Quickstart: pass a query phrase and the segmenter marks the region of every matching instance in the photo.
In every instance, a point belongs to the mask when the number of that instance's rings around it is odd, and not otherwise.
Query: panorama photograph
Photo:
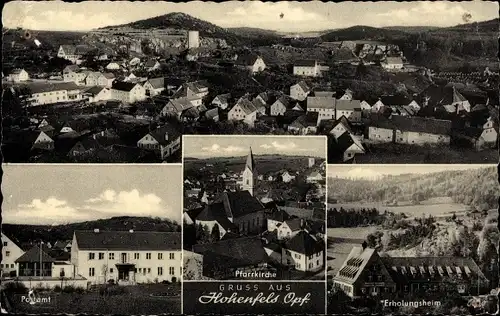
[[[8,313],[33,314],[118,314],[122,315],[181,314],[182,253],[180,217],[182,165],[133,166],[85,165],[14,165],[4,164],[2,187],[3,196],[1,237],[2,243],[1,278],[1,307]]]
[[[377,313],[389,315],[418,314],[472,315],[496,312],[499,276],[498,255],[499,236],[498,225],[498,201],[500,190],[496,165],[367,165],[361,167],[328,165],[327,251],[328,297],[328,312],[334,314],[356,314]]]
[[[236,134],[324,135],[328,137],[328,163],[497,163],[499,97],[498,32],[498,3],[490,1],[451,2],[439,1],[383,2],[275,2],[245,1],[172,3],[168,2],[84,1],[78,3],[13,1],[5,4],[2,14],[3,27],[2,60],[2,151],[7,162],[38,163],[170,163],[181,162],[181,135]]]

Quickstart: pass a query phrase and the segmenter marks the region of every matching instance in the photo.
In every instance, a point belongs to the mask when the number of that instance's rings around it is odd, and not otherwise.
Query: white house
[[[111,90],[112,99],[120,100],[125,103],[132,103],[146,99],[146,91],[142,85],[137,83],[124,82],[120,81],[114,81]]]
[[[294,63],[293,68],[293,74],[299,76],[303,76],[316,77],[320,75],[320,71],[319,66],[316,60],[299,60]]]
[[[338,99],[340,100],[336,100],[336,117],[339,117],[344,116],[352,123],[357,123],[361,122],[361,108],[360,101],[358,100],[342,100]]]
[[[175,130],[175,129],[168,125],[164,125],[151,132],[147,134],[137,142],[137,147],[148,150],[154,151],[159,155],[161,159],[165,159],[172,155],[180,149],[180,142],[181,138],[179,132]]]
[[[1,268],[2,276],[10,274],[17,271],[17,266],[15,261],[24,254],[24,251],[15,243],[2,232],[1,234],[2,246],[2,253]]]
[[[28,86],[31,93],[27,100],[30,102],[30,106],[34,106],[64,102],[70,102],[79,101],[83,99],[81,92],[81,88],[72,82],[66,82],[62,83],[52,83],[48,84],[44,83],[35,83]]]
[[[82,62],[82,57],[88,53],[92,50],[92,48],[86,45],[61,45],[59,48],[58,52],[57,57],[65,59],[70,61],[74,64],[78,64]]]
[[[29,79],[29,74],[23,69],[14,69],[8,76],[7,80],[14,82],[19,82],[28,81]]]
[[[144,84],[144,87],[146,91],[146,95],[150,96],[154,96],[158,95],[163,91],[165,90],[165,81],[163,77],[158,77],[160,78],[151,78],[147,80]]]
[[[249,126],[253,127],[257,118],[257,114],[258,110],[251,101],[244,97],[241,97],[238,101],[231,109],[228,113],[228,120],[237,121],[241,121],[245,122]]]
[[[223,110],[227,109],[227,108],[229,105],[229,99],[231,98],[231,94],[229,93],[225,94],[221,94],[216,96],[212,101],[212,105],[217,107]]]
[[[332,128],[328,133],[332,135],[337,139],[343,134],[346,132],[352,133],[351,125],[345,116],[342,116],[335,121]]]
[[[112,84],[115,78],[114,74],[110,73],[93,72],[89,72],[86,77],[85,80],[85,84],[88,86],[97,86],[108,87],[112,87]]]
[[[313,171],[310,175],[307,176],[306,181],[306,182],[311,183],[316,183],[323,180],[323,176],[318,172],[317,171]]]
[[[266,65],[264,61],[260,56],[252,54],[241,54],[243,55],[238,55],[238,56],[235,62],[236,65],[239,66],[243,67],[247,69],[252,73],[257,73],[263,71],[266,67]]]
[[[102,86],[95,86],[83,92],[84,97],[88,97],[89,104],[90,103],[95,103],[97,102],[110,100],[112,98],[112,94],[110,89]]]
[[[342,100],[353,100],[353,91],[349,89],[346,89],[344,93],[339,99]]]
[[[201,99],[205,97],[209,93],[209,89],[205,81],[196,81],[194,82],[190,82],[186,83],[179,87],[177,91],[174,93],[173,98],[177,98],[186,97],[192,99],[197,98]]]
[[[315,237],[304,231],[300,231],[286,243],[282,250],[283,262],[299,271],[310,272],[318,271],[324,268],[324,260],[325,246],[324,242],[316,239]]]
[[[295,176],[290,174],[288,171],[284,171],[281,175],[282,180],[283,182],[288,183],[294,180],[295,178]]]
[[[117,62],[110,62],[105,68],[108,70],[117,70],[121,69],[120,63],[119,65]]]
[[[397,71],[403,69],[403,61],[401,57],[387,57],[386,60],[381,63],[382,67],[388,71]]]
[[[284,95],[283,95],[274,102],[270,107],[270,115],[273,116],[280,116],[284,115],[287,110],[292,110],[303,111],[303,109],[298,105],[297,101],[288,96]]]
[[[96,229],[92,231],[74,231],[71,253],[71,262],[75,267],[74,274],[82,276],[94,284],[102,284],[112,279],[119,284],[130,284],[169,281],[179,281],[182,277],[182,259],[181,234],[177,232],[172,233],[164,232],[138,231],[102,231]]]
[[[354,158],[358,154],[364,154],[365,150],[359,139],[355,138],[348,130],[338,137],[336,137],[337,145],[338,150],[342,153],[342,161],[345,162],[350,160]]]
[[[303,227],[303,219],[298,218],[294,218],[292,219],[288,219],[281,223],[282,224],[277,227],[277,236],[278,240],[288,239],[292,238],[296,235],[301,231]]]
[[[313,97],[307,97],[307,112],[318,112],[318,121],[335,119],[336,115],[336,100],[332,97]]]
[[[364,100],[360,102],[360,106],[362,111],[369,111],[373,108],[372,107],[367,101]]]
[[[270,233],[274,231],[283,224],[286,220],[290,219],[290,215],[285,211],[280,209],[271,214],[267,219],[267,229]]]
[[[291,86],[290,89],[290,96],[294,99],[300,101],[301,101],[305,100],[310,93],[312,89],[303,81],[301,81],[296,84]]]

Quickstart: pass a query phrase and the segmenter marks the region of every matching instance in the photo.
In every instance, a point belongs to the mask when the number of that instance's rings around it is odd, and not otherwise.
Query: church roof
[[[246,164],[245,168],[247,168],[251,171],[254,172],[255,170],[255,164],[253,155],[251,147],[250,146],[250,151],[248,156],[247,157]]]

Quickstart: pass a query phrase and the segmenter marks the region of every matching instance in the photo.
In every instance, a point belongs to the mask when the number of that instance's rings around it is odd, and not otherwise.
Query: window
[[[10,255],[10,251],[6,251],[6,257],[9,257]]]
[[[158,267],[158,275],[163,275],[163,267]]]
[[[152,273],[151,272],[151,268],[148,268],[147,271],[148,274]]]
[[[146,275],[146,268],[143,268],[142,272],[143,270],[143,275]]]
[[[149,259],[147,260],[151,259],[151,253],[146,253],[146,259]]]
[[[141,273],[142,272],[142,268],[138,268],[138,272]]]
[[[316,263],[317,266],[319,266],[319,260],[317,260]]]
[[[113,273],[114,271],[114,269],[112,268],[110,268],[110,273]]]
[[[99,253],[98,256],[99,260],[103,260],[104,258],[104,253]]]
[[[89,276],[92,277],[95,275],[95,268],[89,268]]]
[[[170,253],[169,255],[169,259],[172,260],[176,259],[175,258],[175,253]]]
[[[134,253],[134,258],[135,260],[139,260],[140,258],[140,254],[138,253]]]
[[[5,248],[8,244],[8,242],[4,241],[3,244],[3,245]]]
[[[169,273],[170,275],[174,275],[175,271],[174,267],[169,267]]]
[[[94,260],[95,258],[95,253],[89,253],[88,256],[88,260]]]
[[[11,268],[14,268],[14,264],[11,264]]]
[[[109,260],[114,260],[114,253],[109,253]]]
[[[158,260],[162,260],[163,258],[163,254],[162,253],[158,253]]]

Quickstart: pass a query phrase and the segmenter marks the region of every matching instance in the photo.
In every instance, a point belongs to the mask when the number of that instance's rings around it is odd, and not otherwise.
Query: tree
[[[210,238],[207,226],[202,224],[198,224],[196,230],[196,240],[198,244],[201,244],[208,243]]]
[[[212,242],[216,242],[220,240],[220,232],[219,225],[216,223],[213,227],[212,229],[210,238]]]

